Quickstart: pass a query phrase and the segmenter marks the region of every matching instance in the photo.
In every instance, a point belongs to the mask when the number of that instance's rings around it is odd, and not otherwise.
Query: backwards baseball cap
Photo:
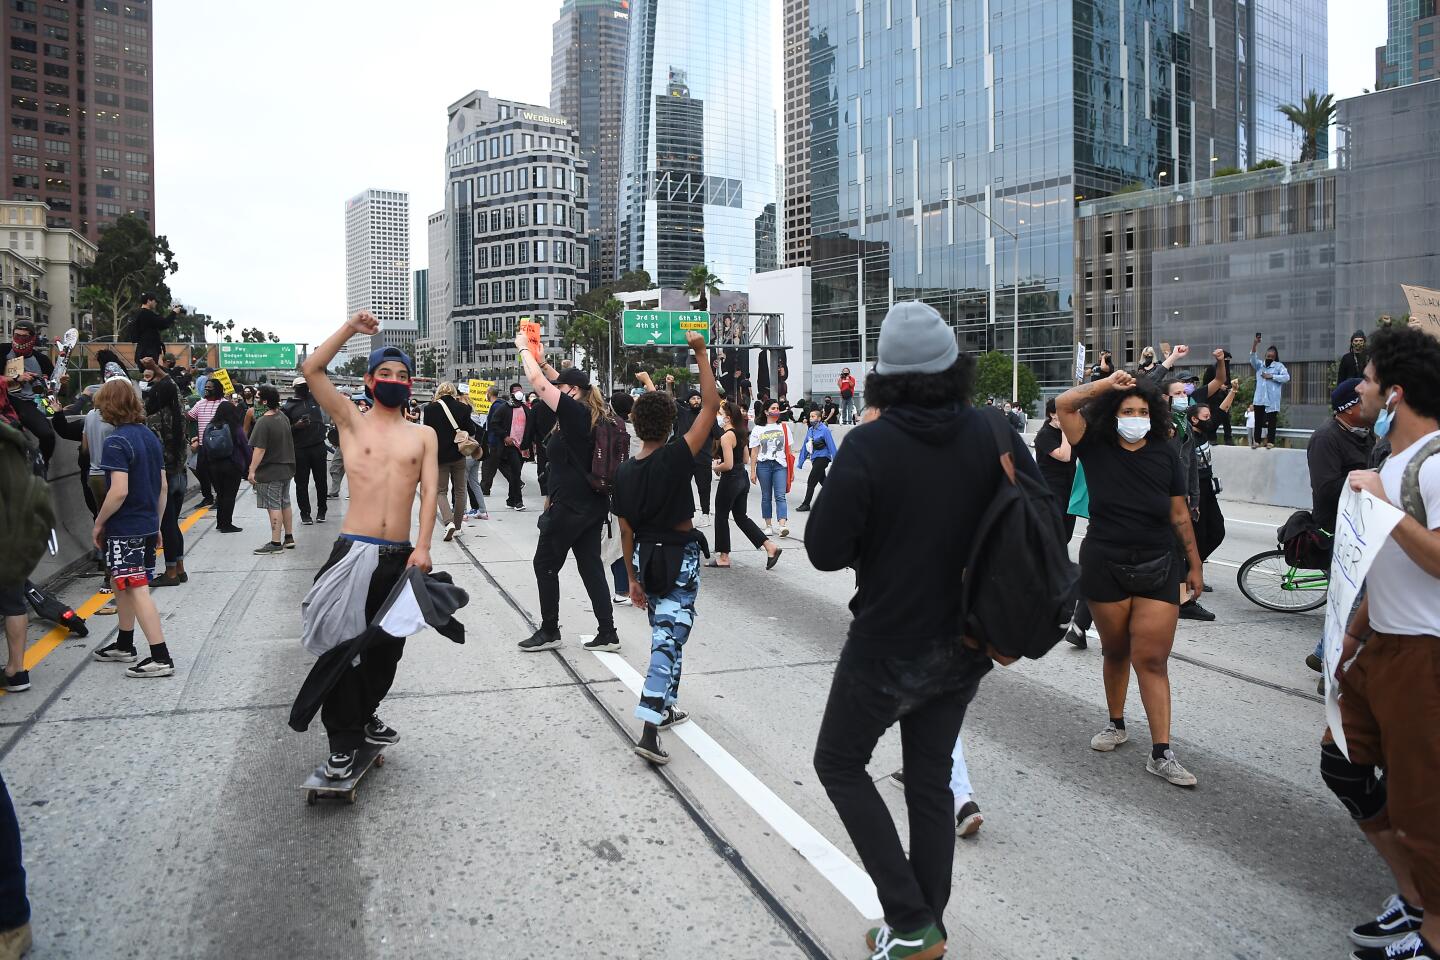
[[[369,355],[367,372],[372,375],[380,365],[388,361],[399,361],[406,367],[407,372],[413,376],[414,371],[412,359],[404,352],[397,347],[387,346],[375,350]]]
[[[568,385],[587,390],[592,386],[588,377],[581,369],[572,367],[561,371],[552,383],[557,386]]]
[[[903,301],[891,307],[883,321],[879,337],[875,372],[883,375],[940,373],[950,368],[957,360],[959,351],[954,332],[933,307],[918,301]]]
[[[1360,398],[1357,391],[1358,385],[1363,382],[1361,377],[1347,379],[1339,384],[1331,393],[1331,404],[1333,412],[1340,413],[1360,403]]]

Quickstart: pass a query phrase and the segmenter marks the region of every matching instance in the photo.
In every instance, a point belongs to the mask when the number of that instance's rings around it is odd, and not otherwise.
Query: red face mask
[[[34,345],[34,338],[32,334],[16,332],[12,338],[12,347],[17,354],[24,355],[28,355],[32,352]]]

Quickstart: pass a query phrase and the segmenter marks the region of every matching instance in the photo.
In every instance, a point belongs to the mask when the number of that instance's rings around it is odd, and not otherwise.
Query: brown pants
[[[1440,637],[1375,634],[1341,678],[1341,709],[1351,762],[1384,768],[1388,807],[1378,816],[1360,823],[1361,828],[1370,832],[1393,828],[1410,855],[1412,872],[1423,903],[1430,909],[1440,909],[1440,757]]]
[[[466,511],[467,499],[466,477],[467,459],[463,458],[449,463],[440,463],[438,470],[438,505],[442,522],[448,524],[454,522],[457,527],[461,525]]]

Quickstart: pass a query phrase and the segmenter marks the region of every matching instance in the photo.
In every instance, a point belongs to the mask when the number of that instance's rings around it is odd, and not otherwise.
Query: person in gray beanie
[[[864,384],[868,410],[881,413],[848,433],[829,470],[825,494],[813,506],[804,542],[811,562],[823,572],[854,568],[856,592],[850,606],[853,616],[831,686],[815,752],[814,767],[877,889],[885,920],[866,937],[876,958],[934,958],[945,952],[944,911],[949,898],[958,815],[950,785],[952,757],[967,708],[992,658],[963,637],[959,586],[981,516],[1004,479],[998,455],[1009,452],[1017,469],[1043,482],[1019,435],[1007,430],[1008,451],[998,451],[985,414],[969,405],[975,369],[973,358],[960,354],[954,332],[934,309],[917,301],[892,306],[881,327],[876,366]],[[865,767],[880,736],[900,723],[911,855],[907,858],[887,809]]]

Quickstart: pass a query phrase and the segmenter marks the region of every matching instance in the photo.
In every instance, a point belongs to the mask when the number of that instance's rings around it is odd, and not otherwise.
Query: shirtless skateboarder
[[[411,394],[412,360],[396,347],[384,347],[371,353],[364,382],[376,405],[365,415],[327,379],[326,366],[355,334],[373,335],[380,330],[376,317],[362,310],[339,328],[303,363],[302,370],[312,395],[337,426],[351,497],[336,544],[303,603],[306,649],[317,656],[352,638],[345,635],[356,620],[363,624],[373,618],[407,567],[417,566],[427,573],[431,570],[430,546],[435,522],[438,474],[435,431],[407,421],[404,414]],[[405,640],[368,648],[358,664],[351,664],[326,697],[320,712],[332,752],[324,771],[333,780],[351,776],[357,751],[365,742],[384,745],[398,742],[399,735],[375,714],[393,682]],[[410,537],[417,484],[421,497],[419,542],[412,547]],[[364,603],[363,620],[353,608]],[[336,611],[349,605],[348,616]]]

